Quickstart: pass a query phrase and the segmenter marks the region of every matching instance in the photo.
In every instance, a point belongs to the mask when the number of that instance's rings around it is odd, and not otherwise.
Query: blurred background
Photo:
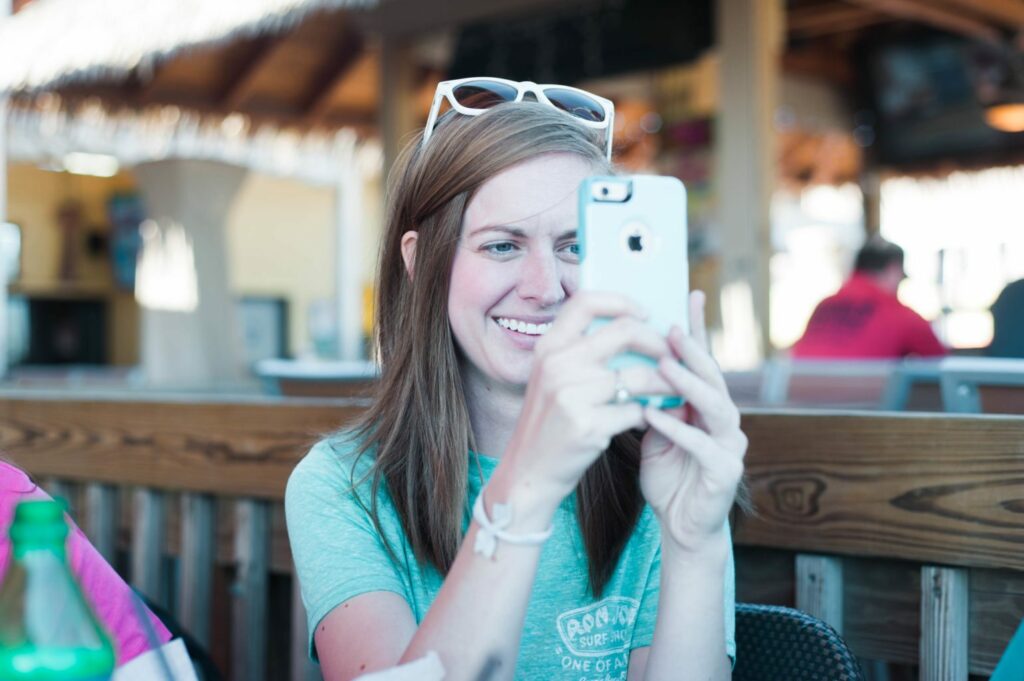
[[[438,80],[478,75],[577,85],[615,100],[617,161],[627,170],[675,175],[688,187],[692,285],[708,292],[716,356],[730,372],[755,371],[799,339],[815,306],[847,278],[855,251],[873,234],[895,242],[907,252],[900,300],[932,322],[939,338],[958,353],[977,353],[992,340],[991,305],[1006,283],[1024,277],[1024,4],[1015,0],[517,0],[257,0],[216,3],[174,0],[0,0],[0,133],[0,372],[7,387],[225,391],[281,390],[271,379],[304,372],[366,377],[376,252],[383,214],[383,181],[397,148],[423,125]]]

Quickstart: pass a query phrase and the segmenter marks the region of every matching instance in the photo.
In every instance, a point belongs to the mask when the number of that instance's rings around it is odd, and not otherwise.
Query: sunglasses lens
[[[544,94],[556,107],[576,117],[593,122],[604,122],[606,117],[604,107],[594,98],[577,91],[557,87],[544,89]]]
[[[453,91],[454,98],[460,105],[472,109],[488,109],[501,103],[515,101],[517,94],[517,88],[503,83],[484,81],[471,81],[457,86]]]

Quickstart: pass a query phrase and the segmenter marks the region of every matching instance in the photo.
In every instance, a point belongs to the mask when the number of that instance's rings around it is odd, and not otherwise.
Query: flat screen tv
[[[862,44],[859,61],[866,107],[872,114],[875,138],[871,147],[877,162],[883,166],[902,168],[922,167],[952,161],[962,166],[1024,162],[1024,133],[1003,133],[989,127],[984,120],[984,104],[996,97],[1009,72],[1005,54],[995,47],[946,33],[930,32],[887,36]]]

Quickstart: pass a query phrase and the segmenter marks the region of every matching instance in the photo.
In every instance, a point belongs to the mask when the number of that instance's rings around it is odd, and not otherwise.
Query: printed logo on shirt
[[[567,649],[577,656],[589,657],[604,656],[628,650],[634,623],[639,609],[639,602],[632,598],[616,596],[604,599],[594,604],[562,613],[557,619],[557,627],[562,640]]]

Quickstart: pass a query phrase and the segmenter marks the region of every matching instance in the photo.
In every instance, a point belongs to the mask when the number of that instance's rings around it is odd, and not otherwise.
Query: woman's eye
[[[515,245],[510,242],[497,242],[483,246],[485,250],[490,253],[500,255],[511,254],[515,249]]]
[[[578,259],[580,255],[580,247],[578,242],[572,242],[564,245],[560,250],[565,253],[574,258]]]

